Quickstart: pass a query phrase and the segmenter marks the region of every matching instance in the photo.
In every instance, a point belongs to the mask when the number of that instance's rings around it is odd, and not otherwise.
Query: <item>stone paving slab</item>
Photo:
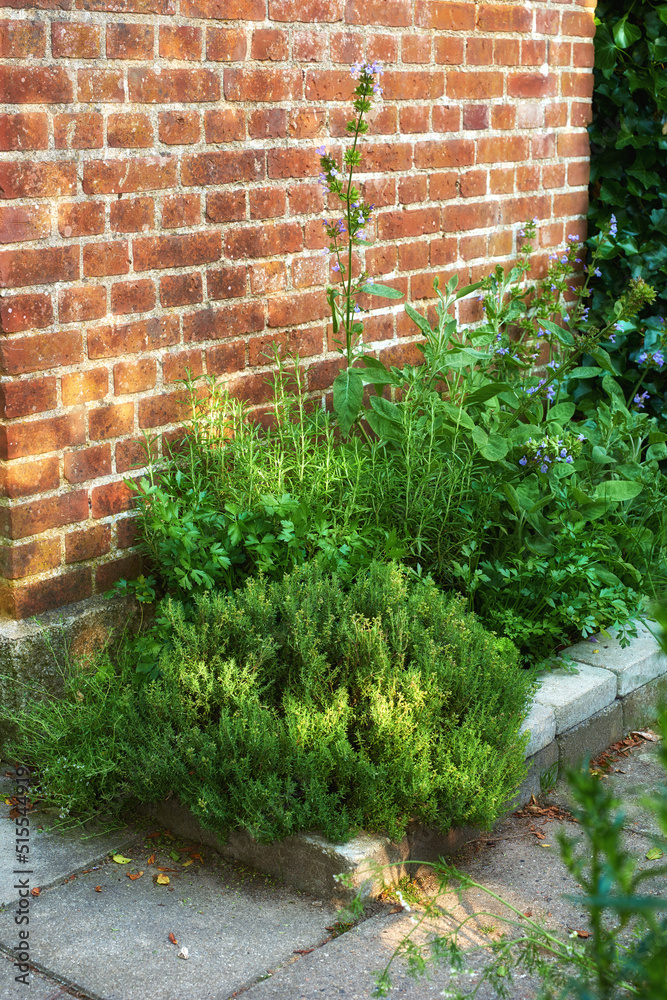
[[[577,664],[577,673],[569,673],[562,669],[554,670],[542,679],[535,696],[535,703],[553,708],[556,722],[556,733],[559,734],[577,725],[609,705],[616,699],[617,683],[616,675],[606,670],[584,664]]]
[[[565,651],[574,661],[606,669],[614,673],[617,678],[617,696],[623,696],[663,674],[667,673],[667,656],[662,652],[656,639],[645,626],[640,625],[638,629],[638,637],[631,642],[629,646],[622,648],[616,638],[609,638],[601,634],[595,635],[595,642],[585,641],[576,644]]]
[[[553,706],[534,702],[521,728],[521,732],[530,731],[530,738],[525,752],[526,758],[531,757],[539,751],[543,749],[553,741],[556,735],[556,727],[555,714]]]
[[[335,910],[319,901],[229,865],[214,857],[184,868],[163,852],[156,861],[169,869],[170,886],[155,884],[159,866],[146,864],[152,847],[143,845],[127,866],[108,861],[98,869],[43,892],[30,903],[30,952],[38,969],[100,1000],[222,1000],[291,958],[295,949],[313,948],[329,935],[325,928],[335,920]],[[0,947],[11,950],[15,931],[13,908],[0,913]],[[170,932],[189,950],[189,959],[178,959],[179,948],[169,941]],[[127,876],[129,870],[144,870],[144,876],[132,882]]]

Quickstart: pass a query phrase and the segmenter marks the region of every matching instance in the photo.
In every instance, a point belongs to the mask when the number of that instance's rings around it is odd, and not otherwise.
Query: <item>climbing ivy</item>
[[[591,140],[590,247],[601,245],[603,259],[598,264],[601,273],[595,286],[590,317],[596,323],[632,279],[640,276],[657,290],[657,300],[633,319],[622,322],[607,345],[614,367],[628,384],[636,384],[643,374],[642,389],[648,393],[647,408],[667,419],[667,366],[659,364],[667,346],[667,328],[663,319],[667,314],[667,3],[658,4],[645,0],[599,0],[596,19],[593,120],[589,130]],[[617,235],[601,241],[599,231],[609,223],[612,214],[617,220]],[[582,403],[587,395],[596,394],[595,382],[580,388]]]

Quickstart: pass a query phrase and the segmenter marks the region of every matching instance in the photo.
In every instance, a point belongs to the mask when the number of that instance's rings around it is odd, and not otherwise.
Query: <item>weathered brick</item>
[[[64,477],[70,484],[79,483],[106,476],[111,474],[111,449],[109,444],[102,444],[88,447],[74,451],[66,452],[64,459]]]
[[[0,287],[15,287],[50,284],[58,281],[73,280],[79,277],[79,252],[76,246],[48,247],[38,249],[12,250],[0,252]]]
[[[180,195],[166,196],[162,203],[162,227],[168,229],[195,226],[201,222],[200,196],[196,194]]]
[[[0,608],[5,615],[15,619],[25,619],[62,606],[88,598],[92,593],[92,576],[90,568],[82,567],[77,570],[19,587],[5,588],[0,592]]]
[[[105,593],[121,579],[135,579],[142,571],[142,560],[138,552],[128,556],[107,561],[97,566],[94,573],[95,579],[95,589],[97,593]]]
[[[242,151],[230,150],[184,156],[181,168],[182,183],[186,186],[202,186],[223,184],[233,182],[262,180],[264,173],[264,157],[262,152],[257,150],[246,150]]]
[[[98,113],[62,113],[54,116],[54,137],[56,149],[72,149],[101,148],[103,144],[103,116]]]
[[[19,423],[9,423],[0,428],[0,458],[8,460],[58,451],[65,447],[80,444],[85,440],[85,425],[82,413],[74,413]]]
[[[502,72],[494,71],[482,71],[476,70],[467,72],[451,71],[447,74],[447,96],[456,100],[469,98],[478,99],[498,98],[503,95],[504,78]]]
[[[154,223],[154,203],[151,197],[117,200],[110,205],[110,224],[112,231],[122,233],[145,232],[152,228]]]
[[[84,276],[101,276],[127,273],[130,267],[128,245],[127,241],[103,241],[96,243],[90,243],[83,246],[83,270]]]
[[[17,546],[0,546],[0,577],[13,580],[36,575],[54,568],[61,563],[61,547],[59,538],[47,538]]]
[[[244,370],[245,365],[245,346],[242,340],[210,348],[206,352],[208,374],[219,375],[234,373]]]
[[[11,419],[54,409],[57,405],[57,390],[55,377],[46,377],[0,383],[0,416]]]
[[[174,275],[165,276],[160,279],[160,302],[165,308],[201,302],[203,298],[202,283],[201,275],[197,273],[192,274]]]
[[[233,28],[214,28],[208,27],[206,37],[206,58],[213,61],[236,62],[241,61],[245,58],[247,46],[246,34],[244,30]]]
[[[71,373],[62,376],[61,385],[62,402],[64,406],[79,405],[83,403],[104,398],[108,391],[109,376],[107,368],[99,368],[90,370]]]
[[[417,0],[415,8],[415,24],[421,27],[453,31],[465,31],[472,32],[475,28],[475,5],[471,3],[448,2],[448,0]]]
[[[122,71],[113,69],[85,69],[78,71],[77,77],[78,85],[78,98],[80,102],[89,103],[124,103],[125,95]]]
[[[136,148],[145,148],[153,145],[153,130],[151,120],[147,114],[139,113],[109,115],[107,123],[107,143],[109,147]]]
[[[125,435],[132,431],[134,424],[134,404],[130,402],[122,404],[110,404],[97,409],[90,410],[88,415],[89,421],[89,434],[90,440],[100,440]],[[116,372],[114,367],[114,381],[116,376]]]
[[[0,58],[26,59],[32,57],[44,57],[46,48],[46,39],[44,22],[29,20],[5,20],[0,20]]]
[[[51,40],[52,54],[54,58],[92,59],[100,56],[100,31],[99,26],[90,24],[66,22],[51,22]]]
[[[527,158],[529,147],[528,137],[504,135],[505,136],[483,137],[477,140],[477,163],[495,163],[509,161],[516,162]]]
[[[303,246],[303,236],[300,225],[294,221],[269,225],[240,227],[227,232],[225,242],[225,255],[230,258],[235,259],[246,257],[267,257],[281,254],[299,252]]]
[[[165,157],[153,157],[149,158],[134,158],[130,160],[97,160],[84,162],[83,189],[86,194],[112,194],[147,191],[176,186],[176,160]]]
[[[421,235],[436,232],[440,226],[440,212],[438,208],[411,209],[402,208],[398,211],[381,213],[378,217],[378,235],[381,240],[389,240]]]
[[[171,111],[159,113],[159,140],[167,145],[184,144],[190,144],[198,141],[200,136],[200,120],[199,113],[191,111]]]
[[[116,396],[125,394],[138,393],[154,388],[157,376],[156,361],[150,358],[129,362],[120,362],[114,365],[113,371],[114,385],[114,392]]]
[[[58,231],[63,238],[78,238],[84,236],[99,235],[104,231],[105,223],[105,207],[103,203],[93,202],[66,202],[58,205]]]
[[[134,492],[123,480],[93,487],[91,491],[91,510],[93,519],[99,519],[120,513],[131,508],[133,503]]]
[[[292,261],[291,271],[293,287],[299,288],[325,285],[328,279],[328,264],[327,260],[319,255],[296,258]]]
[[[35,150],[48,148],[48,119],[46,114],[41,112],[22,112],[10,114],[0,114],[0,150],[4,151],[17,150]]]
[[[210,299],[216,300],[241,297],[246,294],[247,276],[245,267],[234,266],[207,271],[207,294]]]
[[[151,397],[140,400],[138,408],[139,414],[139,428],[144,429],[182,422],[191,413],[191,406],[189,396],[186,392],[163,393],[156,397]]]
[[[108,23],[106,34],[106,50],[107,58],[114,59],[134,60],[151,59],[153,55],[154,43],[153,27],[149,25],[124,23]]]
[[[439,169],[453,166],[460,167],[474,164],[475,146],[473,139],[459,139],[447,140],[429,141],[418,144],[415,149],[415,166],[422,169]]]
[[[23,337],[6,339],[0,343],[0,354],[2,373],[7,374],[21,374],[37,371],[44,371],[57,367],[75,364],[81,361],[83,356],[83,346],[80,331],[61,331],[57,333],[49,333]]]
[[[297,108],[290,111],[288,119],[288,133],[291,138],[313,138],[323,136],[326,129],[326,114],[322,110]]]
[[[137,468],[145,467],[147,462],[146,453],[146,442],[144,438],[127,438],[118,442],[115,447],[116,463],[116,468],[117,472],[122,473]],[[150,451],[154,459],[158,458],[157,451],[157,441],[154,438],[150,443]]]
[[[250,137],[254,139],[283,138],[287,136],[287,111],[277,108],[252,111],[248,116],[248,132]]]
[[[22,294],[0,298],[0,327],[4,333],[13,333],[27,330],[48,327],[53,321],[53,310],[51,296],[46,294]]]
[[[179,339],[179,321],[177,316],[167,316],[163,317],[138,321],[122,326],[101,326],[88,332],[88,350],[90,358],[113,357],[130,353],[139,353],[149,350],[154,350],[175,344]]]
[[[41,67],[4,65],[0,67],[0,102],[4,104],[63,104],[73,101],[73,86],[70,74],[63,67]]]
[[[66,563],[70,564],[96,558],[109,552],[111,547],[111,527],[107,524],[99,524],[84,530],[68,532],[65,536]]]
[[[207,143],[223,143],[242,140],[245,136],[245,112],[234,107],[205,112],[204,118],[205,136]]]
[[[185,379],[189,373],[193,377],[203,373],[203,356],[201,350],[191,349],[167,355],[162,362],[163,378],[165,383],[172,383],[177,380]]]
[[[133,67],[128,70],[128,87],[129,99],[136,103],[146,103],[199,102],[216,101],[220,99],[220,83],[218,74],[210,69],[163,69],[159,72],[147,67]]]
[[[516,4],[494,4],[484,3],[480,5],[477,26],[480,31],[523,32],[529,32],[532,27],[532,10],[522,5]]]
[[[248,270],[252,294],[267,294],[284,289],[287,285],[287,269],[283,260],[272,260],[271,261],[255,262],[250,264]]]
[[[201,28],[184,26],[168,26],[162,25],[159,30],[159,54],[161,58],[176,60],[200,60],[202,56],[202,43],[203,33]]]
[[[330,69],[315,69],[306,71],[305,88],[305,98],[310,101],[349,101],[352,97],[356,83],[351,77],[349,71]],[[350,112],[346,112],[348,119]],[[288,98],[278,98],[284,100]]]
[[[311,292],[301,292],[280,296],[271,297],[268,301],[268,326],[273,327],[284,327],[323,318],[329,314],[329,306],[320,290]]]
[[[195,18],[223,20],[264,20],[266,13],[266,0],[181,0],[180,10],[182,15]]]
[[[125,549],[134,545],[139,541],[140,535],[137,518],[129,516],[116,521],[116,544],[119,549]]]
[[[562,34],[565,36],[586,37],[593,38],[595,34],[594,9],[589,10],[569,11],[564,11],[562,19]]]
[[[262,304],[257,302],[235,303],[213,309],[206,309],[183,316],[183,338],[186,343],[224,339],[264,329],[264,309]]]
[[[241,189],[234,191],[228,191],[211,193],[207,195],[206,208],[206,218],[208,222],[218,223],[222,222],[239,221],[245,218],[245,192]]]
[[[90,320],[99,318],[106,313],[106,289],[101,286],[86,286],[84,287],[75,287],[64,290],[59,293],[59,316],[62,323],[84,322]]]
[[[145,279],[133,281],[117,282],[111,286],[111,311],[115,314],[125,314],[148,311],[152,309],[155,303],[155,289],[152,281]]]
[[[38,162],[22,161],[18,162],[6,161],[0,164],[0,188],[4,199],[48,197],[76,194],[76,164],[64,162]]]
[[[322,23],[339,21],[343,19],[345,8],[345,0],[269,0],[269,16],[271,20],[290,23],[299,22],[315,22]]]
[[[283,149],[274,149],[269,151],[268,156],[267,173],[269,178],[288,178],[312,176],[318,173],[319,167],[319,157],[315,150]]]
[[[289,54],[289,36],[287,32],[275,29],[264,29],[253,30],[251,42],[251,58],[258,60],[285,61]]]
[[[444,94],[445,80],[444,73],[440,71],[426,71],[412,69],[408,71],[387,71],[382,79],[384,97],[388,100],[413,100],[417,99],[436,100]]]
[[[205,232],[194,234],[137,238],[133,242],[134,271],[141,271],[160,268],[191,266],[211,262],[219,259],[221,252],[221,233]]]
[[[31,241],[42,239],[50,235],[51,228],[50,211],[49,207],[44,205],[34,206],[0,206],[0,243],[13,243]]]
[[[300,71],[295,69],[266,67],[245,67],[237,69],[230,68],[224,69],[224,95],[228,101],[253,101],[272,102],[298,100],[302,98],[302,76]]]
[[[10,499],[16,499],[56,489],[60,482],[58,456],[51,456],[34,460],[3,464],[0,468],[0,494]]]

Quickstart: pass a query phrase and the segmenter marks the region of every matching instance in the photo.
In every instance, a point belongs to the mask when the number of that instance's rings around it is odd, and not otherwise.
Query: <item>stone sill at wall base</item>
[[[543,678],[524,726],[531,733],[527,751],[528,775],[507,808],[512,811],[540,794],[540,776],[551,767],[575,764],[586,756],[594,757],[628,733],[653,723],[658,705],[667,702],[667,658],[648,629],[640,626],[638,638],[623,650],[615,639],[598,635],[595,642],[582,642],[563,652],[576,662],[577,674],[558,669]],[[158,804],[141,806],[141,810],[179,836],[205,844],[222,854],[324,899],[345,900],[360,888],[365,899],[377,895],[380,889],[376,866],[385,866],[382,876],[387,883],[395,883],[405,875],[414,874],[415,866],[406,864],[411,860],[432,862],[455,853],[480,832],[470,827],[452,829],[447,835],[414,824],[400,842],[392,842],[388,837],[363,832],[344,844],[333,844],[317,834],[300,834],[272,844],[258,844],[244,831],[234,831],[226,841],[211,831],[203,829],[189,810],[173,799]],[[335,878],[344,873],[350,876],[355,890],[345,890]]]

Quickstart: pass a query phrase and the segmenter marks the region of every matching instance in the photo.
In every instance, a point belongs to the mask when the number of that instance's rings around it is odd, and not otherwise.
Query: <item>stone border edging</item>
[[[649,630],[640,624],[638,637],[623,650],[617,640],[599,634],[593,641],[580,642],[563,652],[575,663],[577,674],[561,669],[553,671],[541,681],[523,728],[531,733],[527,749],[528,775],[509,805],[510,810],[518,808],[540,793],[540,775],[556,765],[574,764],[586,755],[595,756],[627,734],[654,721],[656,708],[661,701],[667,702],[667,657]],[[344,900],[360,888],[366,898],[377,894],[379,887],[373,877],[375,865],[392,866],[383,873],[386,881],[397,881],[410,872],[409,860],[436,861],[439,857],[453,854],[479,833],[471,828],[455,828],[446,835],[414,824],[400,843],[386,837],[362,833],[344,844],[334,844],[315,834],[301,834],[267,845],[257,843],[244,831],[234,831],[227,840],[202,827],[189,810],[173,799],[155,805],[141,806],[141,810],[179,836],[208,845],[222,854],[324,899]],[[342,873],[350,874],[354,889],[346,890],[336,879]]]

